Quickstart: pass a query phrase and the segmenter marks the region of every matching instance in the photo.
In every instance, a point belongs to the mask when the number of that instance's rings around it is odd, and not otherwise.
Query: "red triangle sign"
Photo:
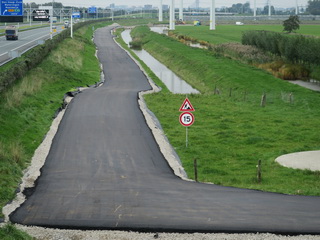
[[[195,110],[192,105],[189,99],[187,98],[186,98],[183,103],[179,110],[179,111],[184,112],[190,112],[195,111]]]

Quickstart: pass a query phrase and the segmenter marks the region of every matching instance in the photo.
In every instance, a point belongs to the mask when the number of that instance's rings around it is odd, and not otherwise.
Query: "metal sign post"
[[[195,119],[194,115],[190,112],[195,110],[192,105],[188,98],[186,98],[183,103],[179,110],[179,111],[183,112],[180,115],[179,120],[180,124],[186,127],[186,147],[188,147],[188,127],[192,125],[194,123]]]
[[[188,146],[188,127],[186,127],[186,149]]]

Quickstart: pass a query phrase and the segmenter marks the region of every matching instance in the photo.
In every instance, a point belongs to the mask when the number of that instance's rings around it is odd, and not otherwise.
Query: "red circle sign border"
[[[179,118],[180,124],[186,127],[188,127],[192,125],[194,123],[195,119],[194,115],[190,112],[184,112],[182,113],[181,113]],[[188,124],[183,123],[182,121],[182,117],[187,114],[188,114],[192,116],[192,121]]]

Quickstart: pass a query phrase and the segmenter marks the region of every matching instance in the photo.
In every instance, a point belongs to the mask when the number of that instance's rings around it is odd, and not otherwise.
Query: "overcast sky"
[[[53,0],[58,2],[62,2],[64,5],[69,6],[87,7],[91,6],[104,7],[102,8],[108,7],[113,3],[116,5],[139,6],[143,6],[149,4],[156,6],[159,4],[160,0],[137,0],[133,1],[125,0]],[[216,7],[226,6],[229,7],[233,4],[240,3],[244,3],[249,1],[252,8],[254,0],[216,0]],[[271,0],[271,4],[276,7],[283,8],[290,7],[294,7],[296,3],[296,0]],[[39,4],[44,3],[51,2],[52,0],[23,0],[24,3],[35,2]],[[183,0],[184,4],[182,5],[186,8],[194,4],[196,0]],[[200,0],[200,7],[206,7],[210,6],[211,0]],[[262,7],[266,5],[269,0],[256,0],[257,7]],[[308,0],[297,0],[299,6],[306,7]],[[169,5],[171,4],[171,0],[162,0],[163,4]],[[175,0],[176,7],[180,5],[180,0]]]

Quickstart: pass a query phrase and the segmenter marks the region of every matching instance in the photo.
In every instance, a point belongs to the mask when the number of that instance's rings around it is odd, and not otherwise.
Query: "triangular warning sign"
[[[187,98],[186,98],[183,103],[179,110],[179,111],[184,112],[190,112],[195,111],[195,110],[192,105],[189,99]]]

